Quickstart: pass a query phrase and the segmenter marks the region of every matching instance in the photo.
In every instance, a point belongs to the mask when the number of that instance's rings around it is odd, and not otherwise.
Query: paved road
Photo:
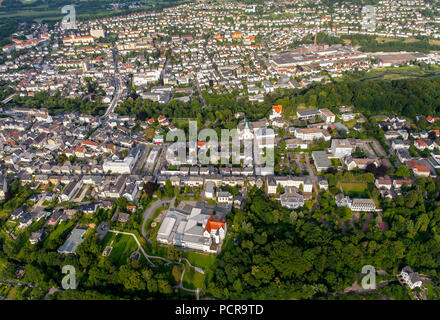
[[[387,280],[381,282],[376,285],[376,289],[364,289],[361,287],[358,289],[351,290],[346,292],[338,293],[337,292],[334,296],[339,297],[337,296],[348,295],[357,294],[370,292],[374,292],[378,289],[382,288],[394,283],[398,283],[398,281],[396,280]]]
[[[145,228],[146,220],[151,219],[155,211],[159,208],[164,206],[169,203],[170,203],[170,208],[174,208],[174,204],[175,198],[172,199],[167,199],[159,200],[153,203],[150,207],[146,208],[143,214],[143,220],[141,233],[144,238],[149,242],[151,243],[151,241],[146,235]]]
[[[304,153],[305,157],[305,163],[307,170],[308,171],[312,181],[314,183],[318,181],[318,179],[315,174],[314,170],[311,164],[310,163],[309,155],[308,153]]]
[[[153,176],[156,179],[160,172],[160,168],[162,168],[164,164],[165,161],[167,161],[166,158],[167,148],[166,144],[159,149],[156,162],[154,167]]]
[[[316,200],[313,206],[309,212],[310,213],[314,211],[317,207],[319,204],[320,197],[318,185],[318,178],[315,174],[314,170],[311,164],[310,163],[309,154],[307,153],[305,153],[305,163],[307,170],[309,173],[311,180],[312,180],[313,188],[316,194]]]
[[[140,148],[143,148],[140,155],[138,160],[134,167],[133,172],[136,174],[142,174],[140,173],[142,166],[145,171],[145,168],[144,164],[146,164],[146,160],[149,152],[151,148],[150,146],[141,145]]]
[[[113,48],[112,51],[113,60],[115,72],[115,78],[114,76],[115,86],[115,90],[112,101],[111,102],[105,113],[100,119],[104,120],[107,118],[110,113],[113,113],[119,99],[122,93],[122,89],[121,84],[122,82],[121,75],[118,75],[119,70],[118,68],[118,64],[116,50],[117,49]]]

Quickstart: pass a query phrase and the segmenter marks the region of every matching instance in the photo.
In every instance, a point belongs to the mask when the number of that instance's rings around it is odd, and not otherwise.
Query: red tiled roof
[[[225,224],[226,224],[225,220],[220,221],[222,222],[216,221],[214,221],[211,216],[211,218],[208,219],[205,229],[206,231],[211,232],[212,229],[217,230],[221,228],[225,229]]]

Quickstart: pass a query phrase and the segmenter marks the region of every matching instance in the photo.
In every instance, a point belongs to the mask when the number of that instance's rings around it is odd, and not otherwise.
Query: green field
[[[344,193],[355,192],[364,192],[367,188],[367,183],[365,182],[340,182],[340,186],[341,185],[344,192]]]
[[[330,159],[332,166],[335,168],[339,167],[341,164],[340,160],[338,159]]]
[[[52,231],[47,239],[47,241],[54,240],[58,239],[72,230],[75,223],[74,221],[68,221],[66,222],[64,221],[59,224],[56,227],[53,232]]]
[[[378,68],[367,72],[359,73],[361,74],[352,73],[333,79],[337,82],[342,82],[348,80],[362,80],[377,77],[384,75],[382,79],[392,80],[401,79],[411,77],[420,77],[427,76],[435,72],[440,70],[440,67],[435,65],[431,65],[429,69],[425,69],[419,66],[408,66],[404,65],[397,67],[390,67]],[[397,73],[395,74],[383,75],[386,73]]]
[[[217,255],[201,253],[197,252],[189,251],[185,253],[185,257],[189,260],[192,265],[198,267],[205,269],[205,271],[211,267],[214,263]]]

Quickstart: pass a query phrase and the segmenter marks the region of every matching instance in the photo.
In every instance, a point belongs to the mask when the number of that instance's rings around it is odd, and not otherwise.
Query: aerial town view
[[[226,0],[83,0],[2,0],[0,10],[0,300],[177,300],[193,306],[204,301],[265,300],[440,300],[440,1],[434,0]],[[244,309],[224,306],[215,312],[230,315]],[[181,308],[170,313],[197,315],[198,310]],[[263,306],[245,311],[257,315],[263,313]]]

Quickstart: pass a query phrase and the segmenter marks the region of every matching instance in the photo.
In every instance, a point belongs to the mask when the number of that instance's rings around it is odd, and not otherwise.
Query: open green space
[[[367,183],[365,182],[340,182],[344,192],[348,192],[352,191],[357,192],[361,192],[367,189]]]
[[[192,265],[198,267],[205,269],[205,270],[211,268],[211,267],[214,263],[216,258],[216,255],[203,253],[199,252],[189,251],[185,253],[185,257],[189,260]]]
[[[47,239],[47,241],[54,240],[58,239],[72,230],[75,224],[75,222],[73,221],[64,221],[60,223],[55,227],[55,228],[50,234]]]
[[[204,275],[196,271],[192,268],[185,261],[185,271],[186,269],[183,279],[183,286],[190,289],[203,288],[204,284]]]
[[[430,75],[436,72],[440,71],[440,66],[434,65],[430,65],[429,67],[421,66],[411,66],[403,65],[396,67],[386,67],[374,69],[367,72],[363,71],[347,73],[340,77],[334,79],[335,82],[343,82],[349,80],[363,80],[370,79],[378,77],[383,77],[383,79],[391,80],[395,80],[412,77],[422,77]]]

